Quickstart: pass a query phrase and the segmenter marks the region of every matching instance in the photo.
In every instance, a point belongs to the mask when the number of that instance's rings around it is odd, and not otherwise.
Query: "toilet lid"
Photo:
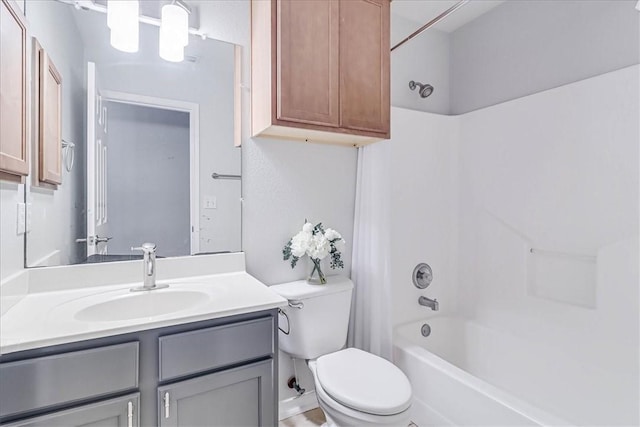
[[[355,348],[349,348],[317,358],[316,369],[318,380],[323,390],[335,400],[344,405],[353,409],[375,415],[393,415],[404,411],[410,406],[412,393],[410,383],[402,371],[390,362],[382,358]]]

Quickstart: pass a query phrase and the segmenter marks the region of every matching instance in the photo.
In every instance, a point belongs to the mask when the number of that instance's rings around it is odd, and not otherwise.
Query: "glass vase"
[[[325,276],[321,269],[320,262],[321,264],[321,260],[316,258],[311,258],[311,262],[312,261],[314,266],[307,280],[311,283],[316,283],[323,284],[323,285],[327,283]],[[315,280],[314,276],[317,271],[318,278],[316,279]]]

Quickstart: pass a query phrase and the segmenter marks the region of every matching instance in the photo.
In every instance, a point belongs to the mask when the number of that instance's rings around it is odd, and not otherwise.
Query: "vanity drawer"
[[[126,390],[138,388],[138,342],[128,343],[60,354],[0,364],[0,418],[44,408],[57,406]]]
[[[163,381],[240,363],[266,356],[274,355],[274,321],[272,316],[258,319],[203,329],[195,331],[164,336],[159,338],[159,379]]]

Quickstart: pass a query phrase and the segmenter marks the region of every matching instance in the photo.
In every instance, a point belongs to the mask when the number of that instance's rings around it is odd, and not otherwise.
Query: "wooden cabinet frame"
[[[37,76],[36,80],[37,112],[38,116],[37,125],[37,139],[38,143],[37,158],[37,181],[54,186],[60,185],[62,181],[62,139],[61,135],[62,121],[62,77],[46,52],[34,38],[35,57],[37,61]]]
[[[389,0],[332,0],[318,3],[290,0],[251,0],[251,59],[252,135],[354,146],[359,146],[390,138],[390,49]],[[316,77],[316,89],[304,80],[304,70]],[[318,62],[310,53],[317,48]],[[306,33],[301,25],[312,27]],[[363,19],[359,18],[363,14],[368,16]],[[320,31],[313,30],[317,25]],[[314,93],[319,99],[314,100]]]
[[[23,176],[28,175],[29,171],[27,132],[28,125],[27,104],[27,28],[21,11],[13,1],[7,0],[0,0],[0,30],[2,34],[0,41],[0,90],[1,94],[0,107],[0,179],[6,179],[21,182]]]

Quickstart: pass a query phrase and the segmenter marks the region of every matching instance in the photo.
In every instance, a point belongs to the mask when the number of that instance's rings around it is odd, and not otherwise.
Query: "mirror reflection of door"
[[[96,259],[95,255],[104,255],[108,254],[109,228],[109,223],[107,203],[107,166],[108,144],[107,121],[107,109],[103,104],[98,75],[95,64],[90,61],[87,65],[87,189],[87,233],[86,242],[88,259]]]
[[[190,129],[191,122],[198,123],[191,115],[197,115],[198,108],[196,104],[101,89],[96,64],[89,62],[88,67],[88,98],[87,107],[89,148],[87,152],[87,262],[113,261],[131,259],[139,256],[131,253],[131,248],[146,242],[154,242],[158,247],[158,256],[183,256],[198,252],[198,215],[191,215],[198,210],[198,189],[197,134]]]
[[[191,254],[190,192],[190,141],[189,112],[112,101],[106,103],[109,114],[108,132],[109,136],[108,158],[117,159],[117,165],[107,169],[107,199],[111,208],[109,218],[109,232],[112,239],[109,243],[109,254],[130,254],[130,248],[144,242],[156,243],[159,256],[182,256]]]

